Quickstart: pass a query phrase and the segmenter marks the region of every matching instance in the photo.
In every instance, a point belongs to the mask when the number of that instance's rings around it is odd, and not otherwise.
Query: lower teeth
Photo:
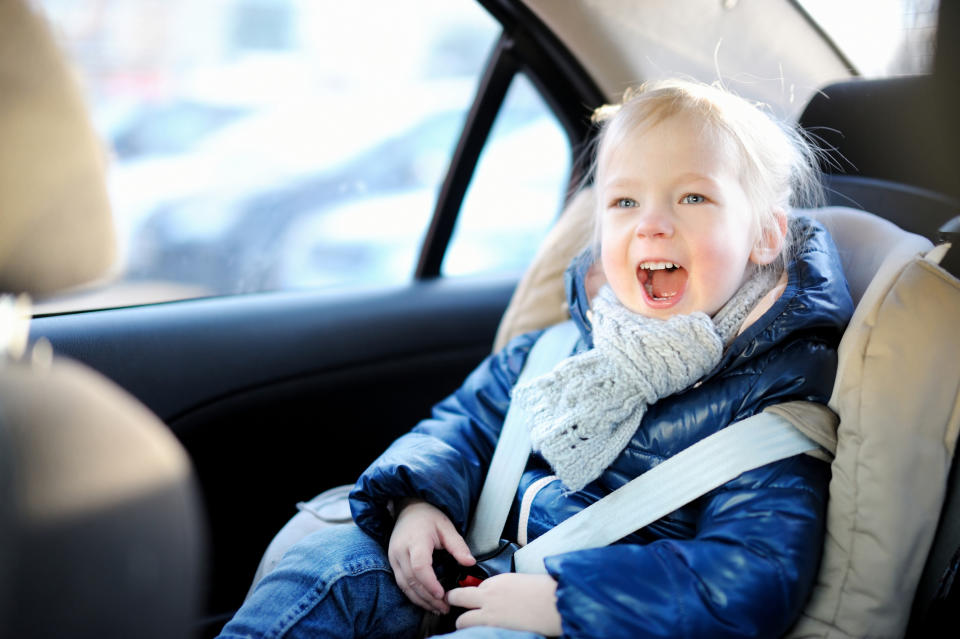
[[[657,301],[663,301],[668,300],[675,296],[676,294],[667,295],[662,297],[655,295],[652,285],[646,284],[644,287],[648,295],[652,300]]]

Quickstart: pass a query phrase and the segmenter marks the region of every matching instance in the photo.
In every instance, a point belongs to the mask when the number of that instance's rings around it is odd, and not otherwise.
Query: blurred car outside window
[[[485,63],[499,35],[501,26],[474,0],[408,0],[404,2],[313,0],[34,0],[49,17],[62,46],[74,62],[97,127],[110,151],[109,191],[119,235],[120,255],[115,276],[104,285],[36,303],[37,314],[129,305],[193,297],[322,287],[380,285],[410,281],[434,204]],[[528,156],[514,161],[535,165],[553,151],[557,127],[547,109],[535,116],[523,111],[504,118],[507,122],[491,143],[490,155],[500,156],[497,139],[507,146],[519,135],[544,137],[526,144]],[[519,260],[514,246],[494,256],[504,235],[494,234],[492,247],[463,251],[456,261],[458,273],[495,270],[498,259],[512,266]],[[512,215],[528,214],[539,220],[558,212],[553,199],[567,180],[562,170],[544,188],[541,205]],[[497,190],[531,189],[506,172]]]

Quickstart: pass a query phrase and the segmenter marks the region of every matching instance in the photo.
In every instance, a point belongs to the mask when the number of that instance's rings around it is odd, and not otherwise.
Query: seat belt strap
[[[768,411],[734,423],[694,444],[659,464],[558,525],[514,554],[516,572],[546,573],[543,558],[560,553],[606,546],[644,527],[749,470],[814,449],[818,445],[795,428],[787,419]]]
[[[531,449],[529,430],[529,416],[511,401],[466,539],[473,555],[483,555],[497,549],[516,492]],[[558,363],[571,354],[579,337],[579,331],[572,319],[549,328],[540,336],[531,349],[516,385],[549,372]]]

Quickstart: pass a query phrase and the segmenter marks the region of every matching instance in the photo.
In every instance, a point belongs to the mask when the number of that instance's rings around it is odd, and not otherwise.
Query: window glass
[[[570,146],[565,134],[551,111],[525,75],[519,73],[513,80],[467,191],[442,267],[443,275],[519,272],[528,264],[562,207],[570,173]]]
[[[483,67],[501,29],[474,0],[217,0],[36,0],[50,16],[59,39],[78,69],[97,128],[110,148],[109,190],[121,241],[119,277],[109,289],[39,305],[38,312],[132,304],[181,297],[335,285],[405,281],[411,277],[421,241]]]
[[[932,70],[933,55],[939,0],[806,0],[797,0],[802,7],[821,27],[859,72],[866,77],[876,77],[928,73]]]

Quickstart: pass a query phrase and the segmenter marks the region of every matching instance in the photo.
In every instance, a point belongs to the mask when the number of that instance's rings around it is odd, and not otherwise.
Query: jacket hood
[[[794,330],[807,330],[812,326],[835,329],[838,335],[842,333],[853,311],[853,304],[836,248],[830,235],[820,223],[808,216],[798,216],[791,219],[794,250],[787,266],[788,280],[786,288],[778,300],[759,318],[730,344],[717,368],[728,366],[733,359],[762,352]],[[564,273],[565,291],[571,317],[578,327],[588,347],[592,347],[592,329],[587,312],[591,306],[585,285],[587,273],[597,259],[596,251],[589,247],[574,258]]]
[[[592,326],[587,313],[590,307],[590,301],[586,288],[586,280],[588,271],[598,258],[594,250],[591,246],[584,250],[571,261],[564,274],[564,287],[570,315],[580,331],[582,337],[587,346],[592,348]]]

